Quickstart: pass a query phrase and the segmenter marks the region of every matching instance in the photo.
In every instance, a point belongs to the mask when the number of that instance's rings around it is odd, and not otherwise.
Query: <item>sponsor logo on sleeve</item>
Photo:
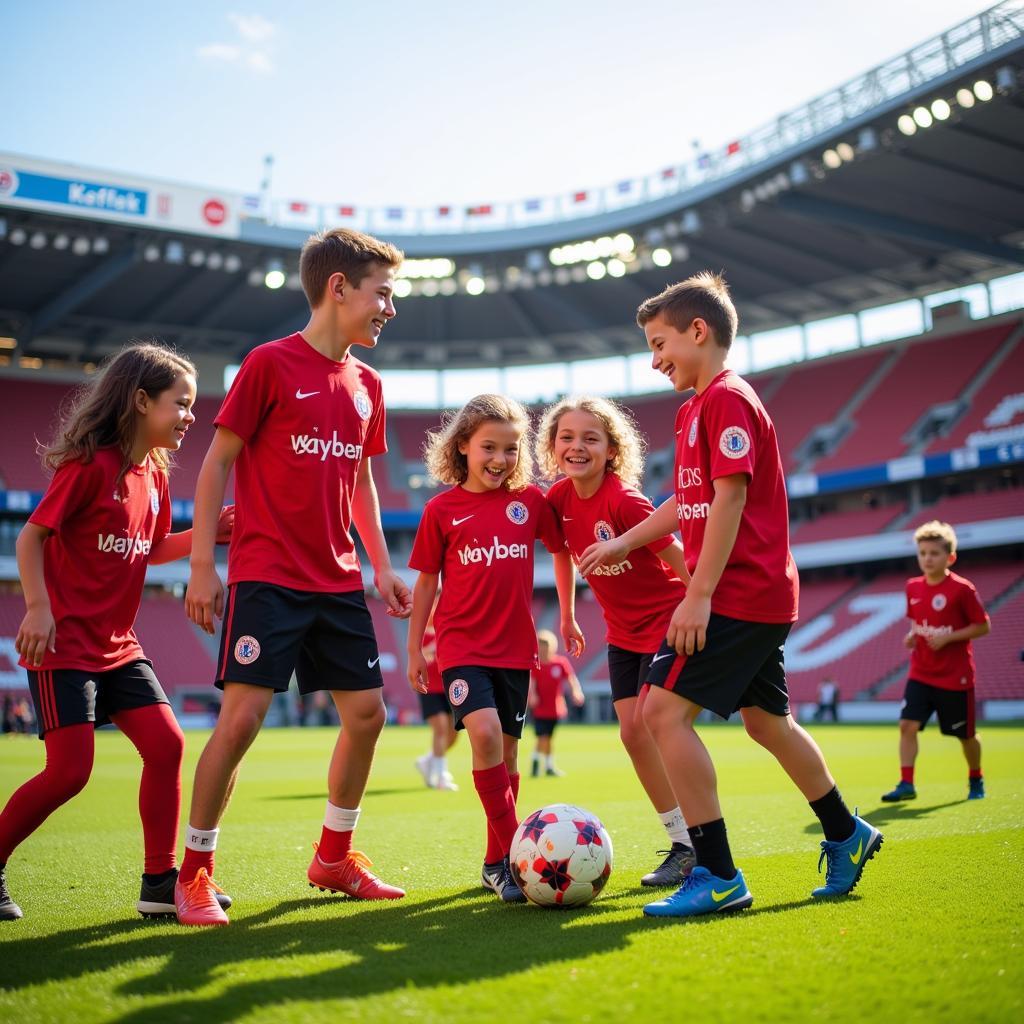
[[[598,541],[607,541],[615,537],[615,533],[610,524],[603,520],[599,520],[595,523],[594,534]]]
[[[467,681],[461,678],[453,680],[449,686],[448,696],[450,704],[457,707],[464,703],[469,694],[469,685]]]
[[[940,593],[933,596],[931,603],[933,610],[940,611],[945,608],[947,601],[946,596]]]
[[[366,391],[359,391],[354,393],[353,400],[356,411],[363,420],[367,420],[370,416],[372,412],[372,403]]]
[[[733,459],[739,459],[745,457],[750,450],[751,445],[749,436],[745,430],[738,426],[731,426],[724,429],[720,437],[719,446],[722,453],[727,457]]]
[[[525,504],[519,501],[511,501],[506,508],[506,514],[508,519],[513,523],[517,525],[523,525],[528,521],[529,515],[529,511]]]
[[[234,649],[234,658],[239,664],[246,665],[256,661],[260,655],[261,649],[259,642],[253,637],[249,635],[244,635],[237,640]]]

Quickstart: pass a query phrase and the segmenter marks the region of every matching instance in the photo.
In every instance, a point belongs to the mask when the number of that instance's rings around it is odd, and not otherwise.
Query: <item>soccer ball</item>
[[[534,812],[522,821],[513,839],[510,852],[510,867],[515,880],[530,901],[543,907],[569,907],[586,905],[603,889],[612,869],[612,845],[610,837],[598,818],[575,805],[553,804]]]

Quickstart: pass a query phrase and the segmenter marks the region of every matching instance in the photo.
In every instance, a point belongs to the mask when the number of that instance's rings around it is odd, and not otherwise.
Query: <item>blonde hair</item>
[[[548,646],[552,652],[557,652],[558,648],[558,640],[554,633],[550,630],[542,629],[537,632],[537,638],[538,644],[544,644]]]
[[[538,430],[536,445],[536,458],[545,479],[555,479],[559,473],[554,453],[554,446],[560,418],[568,412],[583,411],[593,415],[600,423],[615,453],[608,458],[605,470],[614,474],[628,486],[638,488],[643,471],[646,445],[630,412],[620,405],[604,398],[585,395],[566,397],[544,410]]]
[[[530,456],[531,438],[529,417],[525,409],[519,402],[501,395],[483,394],[472,398],[458,412],[446,415],[439,430],[428,433],[424,449],[424,458],[429,474],[441,483],[455,485],[464,483],[469,475],[467,457],[459,451],[459,445],[468,441],[482,424],[489,422],[506,423],[520,433],[518,461],[514,469],[503,482],[503,487],[510,491],[520,490],[532,481],[532,468]]]
[[[116,483],[118,488],[131,464],[131,456],[137,429],[136,394],[141,389],[152,399],[173,386],[178,377],[186,374],[196,378],[196,370],[193,363],[173,350],[155,342],[133,342],[107,361],[89,382],[75,392],[66,411],[62,411],[61,424],[52,440],[40,453],[45,468],[53,472],[71,461],[90,463],[99,447],[115,447],[121,452],[121,463]],[[148,454],[157,468],[167,474],[171,464],[170,452],[162,448],[154,448]]]
[[[956,554],[957,538],[953,527],[948,523],[936,520],[932,520],[920,526],[914,533],[914,540],[915,544],[925,541],[937,541],[942,543],[949,554]]]

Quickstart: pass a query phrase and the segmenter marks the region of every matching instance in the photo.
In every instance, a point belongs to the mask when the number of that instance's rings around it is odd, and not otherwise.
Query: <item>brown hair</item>
[[[943,544],[948,554],[956,554],[957,538],[953,527],[948,523],[936,520],[932,520],[919,527],[914,534],[914,540],[915,544],[925,541],[937,541]]]
[[[646,299],[637,310],[637,323],[641,327],[660,315],[675,329],[682,332],[687,330],[695,318],[702,318],[713,331],[717,344],[728,351],[735,337],[738,325],[738,316],[724,276],[704,271],[668,287],[657,295]]]
[[[140,389],[153,399],[172,386],[183,373],[196,377],[196,370],[192,363],[172,349],[155,342],[133,342],[109,359],[90,380],[73,394],[67,407],[61,414],[61,423],[51,443],[40,451],[44,466],[52,472],[71,461],[91,462],[98,447],[117,447],[121,452],[122,460],[117,479],[118,487],[131,464],[131,454],[137,429],[136,394]],[[154,448],[149,455],[158,468],[166,473],[170,467],[170,454],[166,449]]]
[[[424,452],[424,458],[429,474],[442,483],[452,485],[464,483],[469,475],[467,457],[459,451],[459,445],[468,441],[482,424],[488,422],[505,423],[520,431],[519,458],[515,468],[502,484],[509,491],[520,490],[532,481],[530,422],[526,410],[518,401],[499,395],[485,394],[474,397],[457,412],[446,416],[439,431],[428,432]]]
[[[315,233],[308,238],[302,248],[299,267],[302,286],[311,308],[318,306],[322,300],[329,278],[340,271],[356,288],[374,266],[397,268],[405,258],[403,252],[390,243],[381,241],[370,235],[344,227]]]
[[[607,461],[606,471],[613,473],[629,487],[638,487],[643,472],[645,444],[630,413],[617,403],[604,398],[584,395],[564,398],[546,409],[543,413],[537,433],[536,458],[542,474],[548,479],[555,479],[559,472],[553,451],[560,418],[567,412],[584,411],[594,416],[599,422],[615,452]]]

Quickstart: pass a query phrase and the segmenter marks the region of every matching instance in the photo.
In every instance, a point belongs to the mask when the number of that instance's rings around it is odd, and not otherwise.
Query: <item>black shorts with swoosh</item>
[[[363,690],[383,687],[379,653],[371,616],[362,591],[327,593],[297,590],[263,582],[241,582],[228,587],[215,686],[222,689],[228,681],[268,687],[278,692],[287,691],[293,671],[296,675],[300,694],[306,694],[321,690]]]

